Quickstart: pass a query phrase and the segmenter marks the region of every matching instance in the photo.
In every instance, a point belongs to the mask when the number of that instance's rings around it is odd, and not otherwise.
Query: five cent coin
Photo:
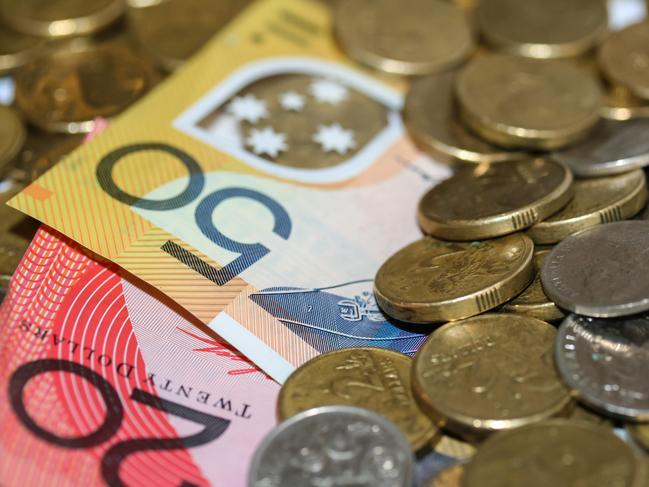
[[[555,246],[545,260],[541,275],[543,287],[549,298],[562,308],[584,315],[598,317],[615,317],[628,315],[649,310],[649,222],[636,220],[611,223],[590,228],[568,238]]]
[[[533,279],[533,244],[529,238],[519,233],[482,242],[464,243],[444,242],[429,238],[417,241],[400,250],[386,261],[379,270],[375,279],[375,297],[382,310],[396,319],[416,323],[428,323],[460,319],[472,316],[496,307],[520,293]]]
[[[412,394],[411,379],[412,358],[389,349],[371,348],[350,348],[331,352],[320,355],[307,362],[292,373],[282,387],[278,400],[278,416],[281,421],[313,407],[329,405],[346,405],[364,407],[381,414],[392,421],[406,436],[415,451],[431,441],[437,431],[429,419],[419,408]]]
[[[572,174],[564,165],[551,159],[535,158],[503,164],[482,165],[460,168],[455,175],[432,188],[421,200],[418,209],[418,221],[425,233],[448,240],[471,240],[496,237],[526,228],[556,212],[568,203],[572,195]]]
[[[476,436],[499,430],[514,428],[560,414],[570,406],[571,400],[569,392],[557,374],[553,360],[554,345],[556,330],[548,323],[528,317],[511,314],[487,314],[448,324],[434,331],[417,353],[414,366],[413,381],[415,393],[435,419],[447,429],[461,435]]]

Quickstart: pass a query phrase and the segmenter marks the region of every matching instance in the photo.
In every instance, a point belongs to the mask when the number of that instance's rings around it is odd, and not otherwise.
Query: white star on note
[[[280,95],[280,104],[284,110],[289,111],[294,111],[299,112],[304,108],[305,104],[305,99],[303,95],[301,95],[294,91],[289,91]]]
[[[272,157],[276,157],[280,152],[288,150],[288,147],[286,143],[286,134],[276,132],[270,127],[266,127],[262,129],[252,129],[249,136],[246,140],[246,143],[252,147],[255,154],[260,155],[266,154]]]
[[[313,82],[310,86],[309,92],[315,97],[318,102],[336,105],[347,99],[348,95],[348,90],[343,85],[333,81],[324,79],[320,79]]]
[[[264,101],[259,99],[252,94],[249,94],[242,97],[236,97],[227,105],[227,112],[229,113],[239,120],[244,120],[251,123],[257,123],[259,120],[268,116],[268,112],[266,104]]]
[[[326,152],[336,151],[339,154],[343,155],[356,146],[354,139],[353,131],[342,128],[337,122],[331,125],[320,125],[317,133],[313,136],[313,140],[321,145],[322,150]]]

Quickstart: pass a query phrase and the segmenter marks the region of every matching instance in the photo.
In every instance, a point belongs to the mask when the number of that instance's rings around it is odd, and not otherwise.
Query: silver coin
[[[630,317],[602,319],[573,315],[568,316],[562,323],[558,332],[556,344],[556,361],[559,371],[568,385],[576,391],[581,401],[599,410],[621,418],[642,421],[649,421],[649,383],[645,374],[649,369],[649,313]]]
[[[649,119],[635,119],[627,121],[621,121],[601,120],[590,134],[582,141],[563,150],[554,152],[553,157],[569,166],[575,175],[579,177],[593,177],[617,174],[649,165]]]
[[[254,455],[250,469],[248,483],[249,487],[313,487],[326,486],[411,487],[414,461],[409,444],[401,432],[391,423],[382,416],[362,408],[346,406],[325,406],[311,409],[292,417],[281,424],[266,437]]]
[[[631,315],[649,310],[649,221],[634,220],[604,224],[580,232],[558,243],[546,258],[541,271],[541,281],[547,296],[560,307],[582,315],[605,318]]]

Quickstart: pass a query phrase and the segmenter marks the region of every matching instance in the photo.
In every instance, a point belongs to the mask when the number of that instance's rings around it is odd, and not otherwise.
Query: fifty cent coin
[[[649,421],[649,382],[646,378],[646,372],[649,368],[649,315],[644,314],[631,317],[605,319],[571,315],[564,320],[559,330],[556,345],[556,359],[557,365],[566,383],[577,393],[580,400],[598,410],[624,419],[638,421]]]
[[[282,423],[266,437],[254,455],[249,472],[248,487],[324,486],[351,485],[357,487],[411,487],[413,472],[413,458],[408,442],[398,429],[383,417],[365,409],[347,406],[326,406],[305,411]]]
[[[416,323],[429,323],[460,319],[473,316],[498,306],[522,291],[533,279],[533,244],[528,237],[518,233],[504,237],[481,242],[465,243],[445,242],[427,238],[415,242],[398,251],[383,264],[376,275],[374,286],[376,300],[382,310],[395,319]]]
[[[559,377],[554,365],[553,356],[556,329],[547,323],[528,317],[511,314],[485,314],[470,319],[449,323],[434,331],[416,354],[413,375],[414,391],[429,413],[446,429],[462,436],[482,436],[490,432],[517,427],[557,415],[568,409],[571,403],[569,391]]]
[[[564,165],[551,159],[537,158],[517,161],[506,164],[481,165],[474,167],[461,167],[455,175],[432,188],[420,201],[418,209],[418,222],[426,234],[449,240],[472,240],[496,237],[526,228],[558,211],[567,204],[572,195],[572,174]]]
[[[649,310],[649,221],[635,220],[611,223],[590,228],[568,238],[556,245],[545,260],[541,275],[543,287],[549,298],[561,307],[579,314],[596,317],[615,317],[629,315]]]
[[[405,434],[414,450],[419,449],[431,441],[437,432],[435,427],[430,420],[419,408],[412,393],[411,378],[412,358],[391,350],[376,348],[349,348],[322,354],[310,360],[293,372],[282,386],[278,399],[278,416],[281,421],[308,409],[319,406],[332,405],[347,405],[364,407],[383,415],[394,423]]]

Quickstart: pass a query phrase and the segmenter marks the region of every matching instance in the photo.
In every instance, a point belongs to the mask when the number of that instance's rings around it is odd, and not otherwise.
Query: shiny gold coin
[[[534,252],[534,258],[535,276],[533,282],[520,294],[510,301],[503,305],[502,311],[516,313],[538,319],[544,321],[554,321],[562,318],[564,314],[544,293],[541,282],[540,273],[543,261],[549,252],[549,250],[543,250]]]
[[[0,180],[9,171],[11,163],[21,149],[25,141],[26,135],[25,125],[15,111],[10,108],[6,107],[0,105]]]
[[[497,434],[485,442],[476,454],[472,462],[465,467],[463,487],[577,487],[644,487],[646,479],[644,467],[632,448],[614,434],[610,428],[565,420],[550,420]]]
[[[390,73],[405,75],[419,75],[442,71],[458,65],[468,58],[474,48],[471,30],[462,11],[455,5],[439,0],[346,0],[335,4],[334,10],[334,33],[343,51],[351,58],[365,65]]]
[[[298,413],[314,407],[329,405],[349,405],[363,407],[381,414],[393,422],[404,433],[415,451],[431,441],[438,431],[429,419],[419,408],[412,394],[411,379],[412,359],[405,355],[386,349],[364,347],[362,348],[342,349],[320,355],[307,362],[292,373],[283,385],[279,394],[277,411],[280,420],[284,420]]]
[[[640,99],[634,96],[625,88],[618,85],[610,88],[606,96],[605,101],[600,113],[603,118],[616,121],[625,121],[637,118],[649,118],[649,102]]]
[[[569,390],[562,382],[555,368],[553,359],[556,330],[548,323],[528,317],[511,314],[486,314],[445,325],[433,332],[416,354],[413,372],[413,385],[415,394],[438,424],[448,430],[467,437],[481,436],[494,431],[515,428],[560,414],[569,408],[571,401]]]
[[[250,4],[250,0],[222,0],[216,2],[212,0],[169,0],[141,8],[132,8],[129,12],[129,22],[136,37],[143,47],[165,71],[173,71],[179,68],[240,11]]]
[[[642,447],[647,450],[649,450],[649,423],[639,423],[637,424],[627,424],[625,428],[631,435],[636,442]]]
[[[429,487],[462,487],[462,479],[464,472],[464,465],[460,463],[461,464],[456,464],[443,470],[429,483]]]
[[[58,37],[89,34],[101,30],[119,19],[126,12],[126,5],[125,0],[0,0],[0,11],[7,22],[14,28],[24,33],[37,36]]]
[[[145,59],[140,56],[125,42],[90,43],[83,39],[76,39],[60,45],[50,53],[44,54],[18,71],[16,75],[16,103],[31,123],[40,128],[51,132],[82,133],[92,131],[96,117],[109,118],[118,114],[145,94],[157,82],[157,75]]]
[[[603,39],[607,32],[608,17],[605,2],[586,0],[482,0],[476,10],[477,21],[486,42],[493,47],[520,56],[545,59],[577,56],[590,50]]]
[[[501,164],[488,164],[460,168],[455,175],[434,187],[421,199],[418,209],[418,221],[425,233],[449,240],[474,240],[499,236],[526,228],[558,211],[567,204],[572,195],[572,174],[563,164],[547,158],[536,158]]]
[[[27,138],[20,152],[13,162],[13,167],[10,175],[12,179],[24,184],[31,183],[56,164],[65,156],[78,147],[83,141],[84,136],[80,134],[71,135],[65,134],[52,134],[33,129],[28,132]]]
[[[417,323],[430,323],[467,318],[496,307],[520,293],[533,279],[533,244],[529,238],[521,234],[513,234],[505,237],[480,242],[464,243],[446,242],[425,238],[408,245],[389,258],[380,268],[374,282],[375,299],[382,310],[390,316],[401,321]]]
[[[42,39],[35,37],[19,33],[12,30],[4,25],[0,24],[0,75],[6,74],[15,69],[25,64],[35,56],[39,48],[43,43]]]
[[[538,60],[498,54],[477,57],[459,73],[457,88],[457,94],[462,116],[466,123],[479,134],[493,143],[507,147],[537,149],[551,149],[564,146],[585,136],[599,120],[599,112],[603,102],[603,93],[599,82],[592,72],[566,61],[556,60]]]
[[[647,192],[644,172],[640,168],[632,171],[618,175],[599,178],[577,179],[573,184],[574,196],[564,208],[528,229],[527,233],[536,244],[554,244],[577,232],[599,224],[628,219],[634,216],[644,207],[647,200]]]
[[[628,89],[632,94],[642,99],[649,100],[649,21],[641,22],[614,33],[608,38],[599,51],[599,62],[602,70],[607,78],[615,84],[621,85]]]
[[[421,148],[437,160],[451,165],[458,162],[475,163],[491,163],[518,160],[525,157],[524,153],[506,150],[492,145],[470,132],[459,119],[459,115],[454,98],[454,90],[456,78],[456,72],[450,72],[431,75],[417,79],[411,85],[405,101],[403,117],[410,136]]]

